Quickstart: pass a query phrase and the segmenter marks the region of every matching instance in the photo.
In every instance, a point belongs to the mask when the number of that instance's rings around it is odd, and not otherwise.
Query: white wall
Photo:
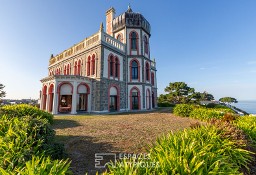
[[[119,58],[120,66],[120,81],[123,81],[123,56],[122,56],[111,51],[105,48],[104,49],[104,64],[103,77],[108,78],[108,58],[111,53],[115,56],[117,56]]]
[[[130,32],[135,31],[138,33],[138,38],[139,36],[138,41],[138,52],[136,51],[132,51],[131,55],[140,55],[141,53],[141,42],[140,29],[127,29],[127,35],[126,33],[127,43],[127,55],[130,55],[130,40],[129,36]]]

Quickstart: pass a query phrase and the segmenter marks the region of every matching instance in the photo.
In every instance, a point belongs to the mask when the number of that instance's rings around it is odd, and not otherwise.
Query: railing
[[[82,41],[59,54],[53,57],[49,60],[49,65],[51,65],[57,62],[74,55],[84,50],[89,47],[93,46],[94,44],[98,44],[99,41],[103,41],[105,43],[122,51],[123,52],[125,52],[125,46],[123,43],[107,34],[104,32],[103,32],[100,31],[95,34],[87,38]]]
[[[125,52],[125,45],[123,43],[116,39],[112,37],[105,33],[103,33],[103,36],[102,41],[103,41],[108,44],[124,52]]]

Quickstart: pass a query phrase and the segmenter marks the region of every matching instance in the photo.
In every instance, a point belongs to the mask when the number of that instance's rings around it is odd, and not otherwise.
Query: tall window
[[[114,74],[114,59],[112,55],[111,54],[110,61],[110,76],[113,76]]]
[[[70,64],[68,64],[67,67],[67,75],[71,74],[70,73]]]
[[[117,40],[122,41],[122,39],[121,34],[118,34],[117,39]]]
[[[148,40],[146,36],[144,36],[144,50],[147,55],[148,53]]]
[[[131,35],[131,49],[133,50],[137,50],[137,34],[134,32],[132,32]]]
[[[154,87],[155,82],[154,84],[154,73],[152,71],[151,76],[151,82]]]
[[[116,56],[115,61],[115,77],[119,77],[119,67],[120,63],[119,65],[119,60]]]
[[[131,109],[134,110],[140,109],[139,108],[139,94],[138,90],[134,89],[133,89],[131,93]]]
[[[80,75],[81,75],[81,60],[78,61],[77,74]]]
[[[91,65],[92,69],[91,67],[92,71],[91,72],[93,76],[95,73],[95,55],[92,55]]]
[[[65,64],[64,69],[64,75],[66,75],[67,70],[67,66]]]
[[[89,55],[87,62],[87,76],[90,76],[90,72],[91,64],[90,66],[91,57]]]
[[[150,77],[150,70],[149,65],[150,64],[146,63],[146,81],[149,81]]]
[[[132,79],[138,79],[138,65],[137,61],[133,60],[135,61],[132,61],[132,65],[131,72],[132,70],[131,74],[132,72]]]
[[[74,75],[77,75],[77,62],[76,60],[74,67]]]

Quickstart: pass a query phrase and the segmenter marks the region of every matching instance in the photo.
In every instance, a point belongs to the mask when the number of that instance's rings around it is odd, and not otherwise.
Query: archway
[[[48,91],[49,99],[49,104],[48,102],[49,107],[48,105],[48,111],[51,112],[52,112],[53,106],[54,91],[54,86],[55,85],[51,84]]]
[[[73,89],[73,85],[69,82],[61,82],[63,83],[59,84],[58,88],[59,98],[59,112],[71,112],[72,106],[72,99]]]
[[[77,87],[77,92],[78,96],[77,101],[77,111],[88,111],[88,94],[90,93],[90,89],[88,85],[85,83],[80,83]]]

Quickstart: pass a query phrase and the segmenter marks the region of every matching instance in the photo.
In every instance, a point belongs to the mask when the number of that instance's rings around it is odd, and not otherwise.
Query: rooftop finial
[[[103,22],[101,22],[100,27],[100,31],[103,32],[104,30]]]
[[[132,12],[132,10],[129,2],[127,13],[128,12]]]

